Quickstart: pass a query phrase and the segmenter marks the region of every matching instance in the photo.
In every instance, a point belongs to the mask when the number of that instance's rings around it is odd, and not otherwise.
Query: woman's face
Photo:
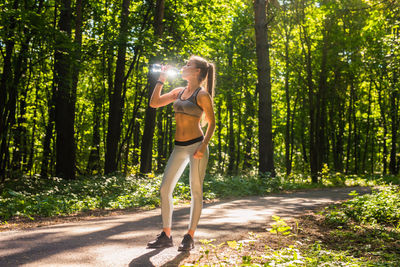
[[[186,80],[190,79],[191,78],[197,78],[200,72],[200,69],[196,67],[196,65],[194,61],[193,60],[189,60],[186,65],[182,67],[182,78]]]

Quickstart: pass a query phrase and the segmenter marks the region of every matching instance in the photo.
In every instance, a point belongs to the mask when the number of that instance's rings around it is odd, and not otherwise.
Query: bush
[[[327,212],[326,216],[327,222],[338,224],[347,224],[351,220],[358,222],[372,224],[386,224],[397,225],[400,221],[400,191],[398,186],[385,186],[371,192],[373,193],[361,196],[357,196],[345,202],[341,206],[337,206]]]

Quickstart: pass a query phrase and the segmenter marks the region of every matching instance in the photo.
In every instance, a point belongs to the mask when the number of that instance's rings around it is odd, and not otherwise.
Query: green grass
[[[375,190],[370,194],[359,196],[352,192],[353,198],[340,205],[330,206],[320,215],[325,217],[325,222],[331,229],[324,233],[332,243],[317,240],[307,244],[301,242],[273,249],[265,245],[256,254],[250,243],[231,242],[228,246],[236,256],[210,263],[210,265],[227,266],[385,266],[400,265],[400,250],[399,246],[400,234],[400,194],[398,186],[390,185],[399,183],[398,177],[369,175],[363,176],[348,176],[328,172],[324,172],[320,183],[312,185],[310,177],[300,174],[287,177],[279,173],[276,177],[258,177],[252,174],[231,177],[220,175],[207,176],[204,183],[204,199],[210,199],[260,195],[287,190],[337,186],[373,186],[380,185],[379,190]],[[75,214],[83,211],[94,210],[107,210],[143,207],[153,208],[160,205],[159,192],[162,176],[149,175],[145,177],[115,175],[83,178],[71,181],[56,178],[44,179],[34,176],[8,182],[2,185],[0,200],[0,217],[2,224],[15,217],[26,217],[33,220],[38,217]],[[186,171],[174,190],[174,201],[184,201],[190,199],[190,191],[188,173]],[[208,266],[204,259],[217,248],[209,242],[205,242],[202,256],[203,260],[201,266]],[[242,254],[247,245],[250,249],[248,254]],[[283,234],[281,238],[293,238]],[[287,231],[287,225],[283,225]]]
[[[148,206],[153,207],[159,205],[158,190],[161,179],[147,178],[136,179],[135,177],[109,176],[111,177],[98,177],[84,178],[72,181],[69,181],[57,178],[46,179],[32,178],[26,178],[23,183],[13,184],[4,188],[0,197],[0,217],[3,222],[14,216],[24,216],[33,219],[34,216],[49,216],[73,214],[82,211],[101,209],[119,209]]]
[[[103,210],[145,207],[151,208],[159,206],[159,188],[161,183],[162,175],[150,175],[140,178],[133,175],[126,177],[122,175],[104,176],[86,177],[71,181],[56,178],[42,179],[38,176],[24,177],[20,179],[9,181],[2,185],[0,197],[0,221],[4,222],[16,216],[31,218],[75,214],[79,212],[91,210]],[[234,176],[218,175],[207,175],[204,182],[204,196],[205,200],[258,195],[263,195],[273,192],[279,192],[283,190],[288,190],[335,186],[384,184],[392,178],[365,176],[367,177],[351,176],[344,176],[340,174],[331,174],[325,171],[321,183],[312,184],[310,177],[302,174],[292,175],[288,177],[282,174],[272,177],[267,176],[260,178],[253,174]],[[179,201],[190,200],[190,193],[188,169],[175,187],[174,200]]]
[[[359,223],[375,225],[388,225],[400,228],[400,192],[398,186],[384,186],[375,190],[370,194],[359,196],[355,193],[352,194],[357,196],[345,202],[339,206],[333,206],[328,209],[329,210],[326,215],[327,221],[334,224],[342,224],[344,225],[352,221]]]
[[[330,266],[400,266],[400,222],[399,218],[400,210],[400,190],[398,186],[383,186],[369,194],[357,196],[355,192],[350,193],[354,198],[337,205],[330,206],[318,214],[308,215],[287,223],[284,219],[273,215],[273,222],[267,228],[267,232],[252,233],[244,240],[233,240],[218,244],[213,244],[214,240],[201,240],[202,244],[199,256],[186,261],[183,266]]]

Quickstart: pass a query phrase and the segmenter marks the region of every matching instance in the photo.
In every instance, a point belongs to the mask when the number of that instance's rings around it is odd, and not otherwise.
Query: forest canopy
[[[147,105],[157,77],[149,73],[150,65],[156,63],[168,64],[181,67],[191,55],[199,55],[215,63],[217,71],[215,99],[216,131],[210,143],[209,173],[230,173],[257,172],[259,157],[259,96],[262,89],[258,87],[255,22],[255,4],[248,0],[195,0],[191,1],[149,0],[58,0],[9,0],[0,2],[0,169],[1,181],[26,175],[55,176],[71,179],[75,177],[117,172],[128,174],[162,172],[174,144],[174,115],[171,105],[155,110]],[[400,169],[399,105],[400,33],[400,2],[393,0],[271,0],[265,5],[270,69],[273,155],[276,170],[283,172],[319,173],[324,169],[346,174],[381,173],[398,174]],[[167,81],[164,87],[165,92],[185,84],[180,78]]]

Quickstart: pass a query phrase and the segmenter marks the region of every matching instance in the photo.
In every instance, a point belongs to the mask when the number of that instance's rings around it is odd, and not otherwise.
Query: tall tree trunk
[[[290,36],[289,31],[286,27],[285,30],[285,81],[284,88],[285,86],[286,108],[286,115],[285,138],[285,160],[286,174],[290,176],[292,164],[290,157],[290,148],[291,142],[290,131],[291,127],[290,123],[291,111],[290,94],[289,89],[289,78],[290,74],[289,69],[289,44]]]
[[[354,105],[353,100],[354,102],[354,92],[352,84],[352,77],[350,77],[350,85],[347,86],[350,87],[350,95],[348,113],[348,129],[347,142],[346,161],[346,168],[345,173],[348,174],[350,169],[350,156],[351,152],[352,140],[354,140],[354,136],[352,139],[352,137],[354,134],[352,119],[353,110]]]
[[[103,129],[105,129],[105,120],[104,103],[104,99],[107,95],[107,84],[108,88],[112,88],[111,70],[112,64],[112,59],[107,62],[107,57],[110,50],[110,45],[103,45],[101,49],[102,49],[101,65],[101,78],[100,87],[93,86],[93,111],[93,120],[92,141],[91,143],[88,161],[86,169],[86,173],[90,175],[94,173],[101,173],[101,159],[100,155],[101,139],[101,134],[100,132],[101,124],[103,124]],[[103,29],[104,32],[103,37],[103,43],[106,44],[108,40],[108,23],[105,23]],[[109,11],[108,1],[105,1],[104,8],[104,12],[107,16]],[[105,133],[103,136],[106,137]]]
[[[6,34],[5,47],[5,55],[3,60],[3,64],[2,73],[0,81],[0,178],[4,181],[6,173],[6,165],[9,160],[8,141],[8,136],[10,117],[10,110],[12,107],[11,102],[12,104],[13,92],[11,91],[12,77],[13,79],[12,64],[12,57],[15,44],[14,31],[16,24],[16,18],[13,16],[11,16],[5,30]],[[17,10],[19,5],[19,0],[14,0],[12,5],[12,9]]]
[[[364,151],[362,161],[362,167],[361,167],[363,172],[366,172],[366,160],[368,155],[371,151],[368,150],[371,137],[370,134],[370,127],[371,105],[372,105],[371,96],[372,82],[370,82],[370,84],[368,92],[368,102],[367,121],[365,137]]]
[[[152,166],[152,155],[153,139],[155,128],[156,110],[148,105],[147,104],[145,115],[145,122],[143,134],[142,139],[141,149],[140,168],[140,173],[147,173],[151,172]],[[157,0],[154,18],[154,27],[155,39],[158,40],[162,36],[163,32],[163,26],[162,22],[164,17],[165,0]],[[156,77],[149,72],[148,77],[148,97],[149,101],[154,89],[156,83]],[[155,62],[156,58],[152,58],[150,61],[151,64]]]
[[[120,26],[120,30],[118,38],[119,43],[114,82],[114,85],[112,89],[110,102],[107,138],[106,144],[105,167],[105,174],[108,174],[117,171],[117,150],[120,139],[121,131],[121,125],[123,114],[123,102],[122,91],[125,74],[125,59],[128,34],[128,30],[129,10],[130,0],[123,0],[122,5],[122,10]]]
[[[56,89],[54,83],[55,77],[53,80],[53,84],[52,88],[51,97],[49,100],[48,107],[48,121],[46,126],[45,127],[45,134],[42,145],[43,147],[43,151],[41,163],[41,176],[42,178],[46,178],[48,177],[49,169],[49,163],[51,151],[51,140],[53,133],[54,126],[55,120],[55,109],[54,107],[56,99]],[[53,76],[55,76],[55,73],[53,73]]]
[[[259,139],[259,173],[269,173],[273,176],[275,176],[275,172],[273,154],[272,125],[272,111],[271,88],[271,80],[270,73],[271,69],[269,55],[269,51],[266,6],[266,0],[254,0],[255,24],[256,43],[257,65],[257,69],[258,79],[257,90],[259,94],[259,133],[258,131]]]
[[[32,121],[33,119],[33,125],[31,131],[31,136],[29,148],[29,157],[27,161],[27,165],[26,170],[30,172],[30,176],[31,175],[34,173],[36,173],[36,170],[33,170],[33,165],[35,154],[35,141],[36,131],[37,113],[37,109],[38,89],[36,89],[35,92],[35,98],[34,103],[36,103],[34,107],[33,116]],[[30,73],[32,73],[32,70],[30,70]]]
[[[237,151],[235,169],[235,173],[237,173],[239,172],[239,168],[241,161],[241,150],[242,152],[241,146],[242,148],[241,144],[242,138],[241,139],[242,129],[242,88],[241,86],[240,95],[240,96],[238,104],[239,110],[237,128],[238,128],[236,141],[237,143]]]
[[[222,153],[222,124],[221,109],[221,104],[219,103],[216,104],[217,108],[217,115],[216,113],[217,121],[217,128],[218,146],[218,168],[221,173],[222,171],[222,160],[223,162]]]
[[[382,147],[383,153],[382,157],[383,165],[383,174],[387,174],[387,143],[386,145],[387,134],[388,130],[387,129],[386,108],[385,100],[382,97],[382,84],[381,82],[379,86],[376,85],[375,80],[374,82],[375,84],[378,89],[378,101],[381,113],[381,117],[383,130],[383,135],[382,140],[383,138]]]
[[[13,107],[12,107],[14,115],[15,113],[17,97],[19,100],[19,114],[17,122],[17,126],[14,132],[14,150],[12,162],[12,169],[17,172],[17,175],[22,175],[21,171],[23,170],[22,163],[22,158],[26,153],[26,137],[27,137],[25,124],[26,120],[25,116],[26,114],[26,100],[29,81],[26,82],[26,88],[22,89],[20,97],[18,97],[18,89],[24,87],[24,85],[20,85],[21,79],[25,74],[27,69],[26,67],[28,58],[27,54],[31,38],[31,34],[28,33],[26,27],[24,30],[25,39],[21,46],[20,52],[16,61],[14,72],[14,78],[11,86],[11,90],[16,93],[13,94],[15,98]]]
[[[56,44],[54,60],[55,84],[56,88],[55,111],[56,147],[56,176],[68,179],[75,179],[76,160],[75,149],[74,126],[74,121],[75,99],[72,87],[72,77],[71,60],[72,56],[71,43],[71,23],[72,13],[70,0],[62,0],[61,3],[60,17],[58,23],[58,28],[59,32],[56,35]]]
[[[251,151],[253,146],[253,128],[254,130],[253,120],[255,113],[254,109],[253,102],[254,97],[251,94],[247,88],[246,87],[245,96],[245,106],[246,112],[244,113],[245,129],[245,147],[244,156],[243,169],[248,169],[252,167],[252,155]]]
[[[372,174],[374,173],[375,159],[375,143],[376,143],[375,139],[375,135],[372,135],[372,137],[371,144],[372,142],[371,149],[371,168],[370,173]],[[372,132],[376,132],[374,131],[375,125],[375,121],[376,120],[372,119]]]
[[[352,105],[353,103],[352,111],[353,109],[352,117],[354,129],[353,132],[354,132],[353,136],[354,136],[353,140],[354,150],[354,156],[353,154],[354,162],[354,174],[358,174],[359,170],[359,162],[360,158],[359,153],[359,142],[360,142],[358,125],[357,121],[356,110],[357,107],[356,102],[357,98],[356,94],[356,90],[354,82],[352,78],[351,83],[353,94],[353,98]]]
[[[314,84],[312,74],[312,68],[311,45],[310,36],[308,36],[307,31],[303,25],[302,29],[303,37],[303,51],[305,58],[307,78],[307,83],[309,107],[309,139],[310,167],[312,180],[313,184],[318,182],[318,153],[317,140],[316,142],[318,132],[317,131],[317,124],[316,119],[318,108],[316,105],[314,89]],[[306,50],[304,46],[304,42],[307,48]]]
[[[228,150],[229,158],[228,171],[227,169],[228,174],[232,175],[233,174],[235,159],[235,147],[234,126],[234,120],[232,99],[232,95],[228,93],[227,98],[227,109],[229,121],[228,130],[229,128],[228,135]]]
[[[399,126],[398,123],[399,123],[398,119],[399,115],[399,89],[395,86],[397,86],[397,70],[393,70],[393,80],[390,101],[391,126],[391,133],[392,137],[390,157],[389,170],[391,174],[396,175],[400,172],[399,171],[397,164],[397,143]]]
[[[343,172],[343,139],[344,127],[343,112],[344,108],[343,106],[343,102],[340,91],[343,87],[342,82],[340,69],[335,69],[334,74],[334,93],[331,98],[330,105],[330,121],[329,119],[331,138],[332,142],[333,162],[333,169],[338,172]]]
[[[318,173],[322,171],[324,160],[324,158],[327,163],[326,159],[328,158],[325,152],[326,148],[325,139],[326,111],[326,96],[327,80],[328,70],[327,61],[329,45],[329,39],[328,35],[329,29],[329,17],[325,22],[325,27],[323,35],[322,55],[321,64],[321,69],[320,73],[319,82],[318,93],[316,99],[316,122],[315,120],[316,128],[316,145],[315,143],[317,154],[317,171]]]
[[[304,92],[298,92],[301,94],[301,98],[303,110],[300,114],[300,133],[301,147],[303,159],[306,164],[309,163],[308,155],[307,151],[307,147],[309,147],[309,145],[307,145],[306,136],[306,109],[307,103],[306,94],[307,88],[303,88]],[[301,71],[298,71],[298,79],[301,80]],[[304,163],[303,165],[303,171],[305,171],[304,167],[305,165]]]
[[[162,172],[164,164],[164,162],[163,158],[165,157],[164,154],[164,150],[163,146],[164,138],[166,137],[165,130],[163,127],[163,108],[161,108],[158,110],[157,117],[157,139],[157,170],[158,172]]]
[[[100,161],[100,141],[101,143],[100,134],[101,115],[102,103],[102,95],[93,88],[94,101],[93,114],[93,128],[92,143],[90,149],[88,162],[86,171],[90,176],[94,172],[99,174],[101,170]]]

